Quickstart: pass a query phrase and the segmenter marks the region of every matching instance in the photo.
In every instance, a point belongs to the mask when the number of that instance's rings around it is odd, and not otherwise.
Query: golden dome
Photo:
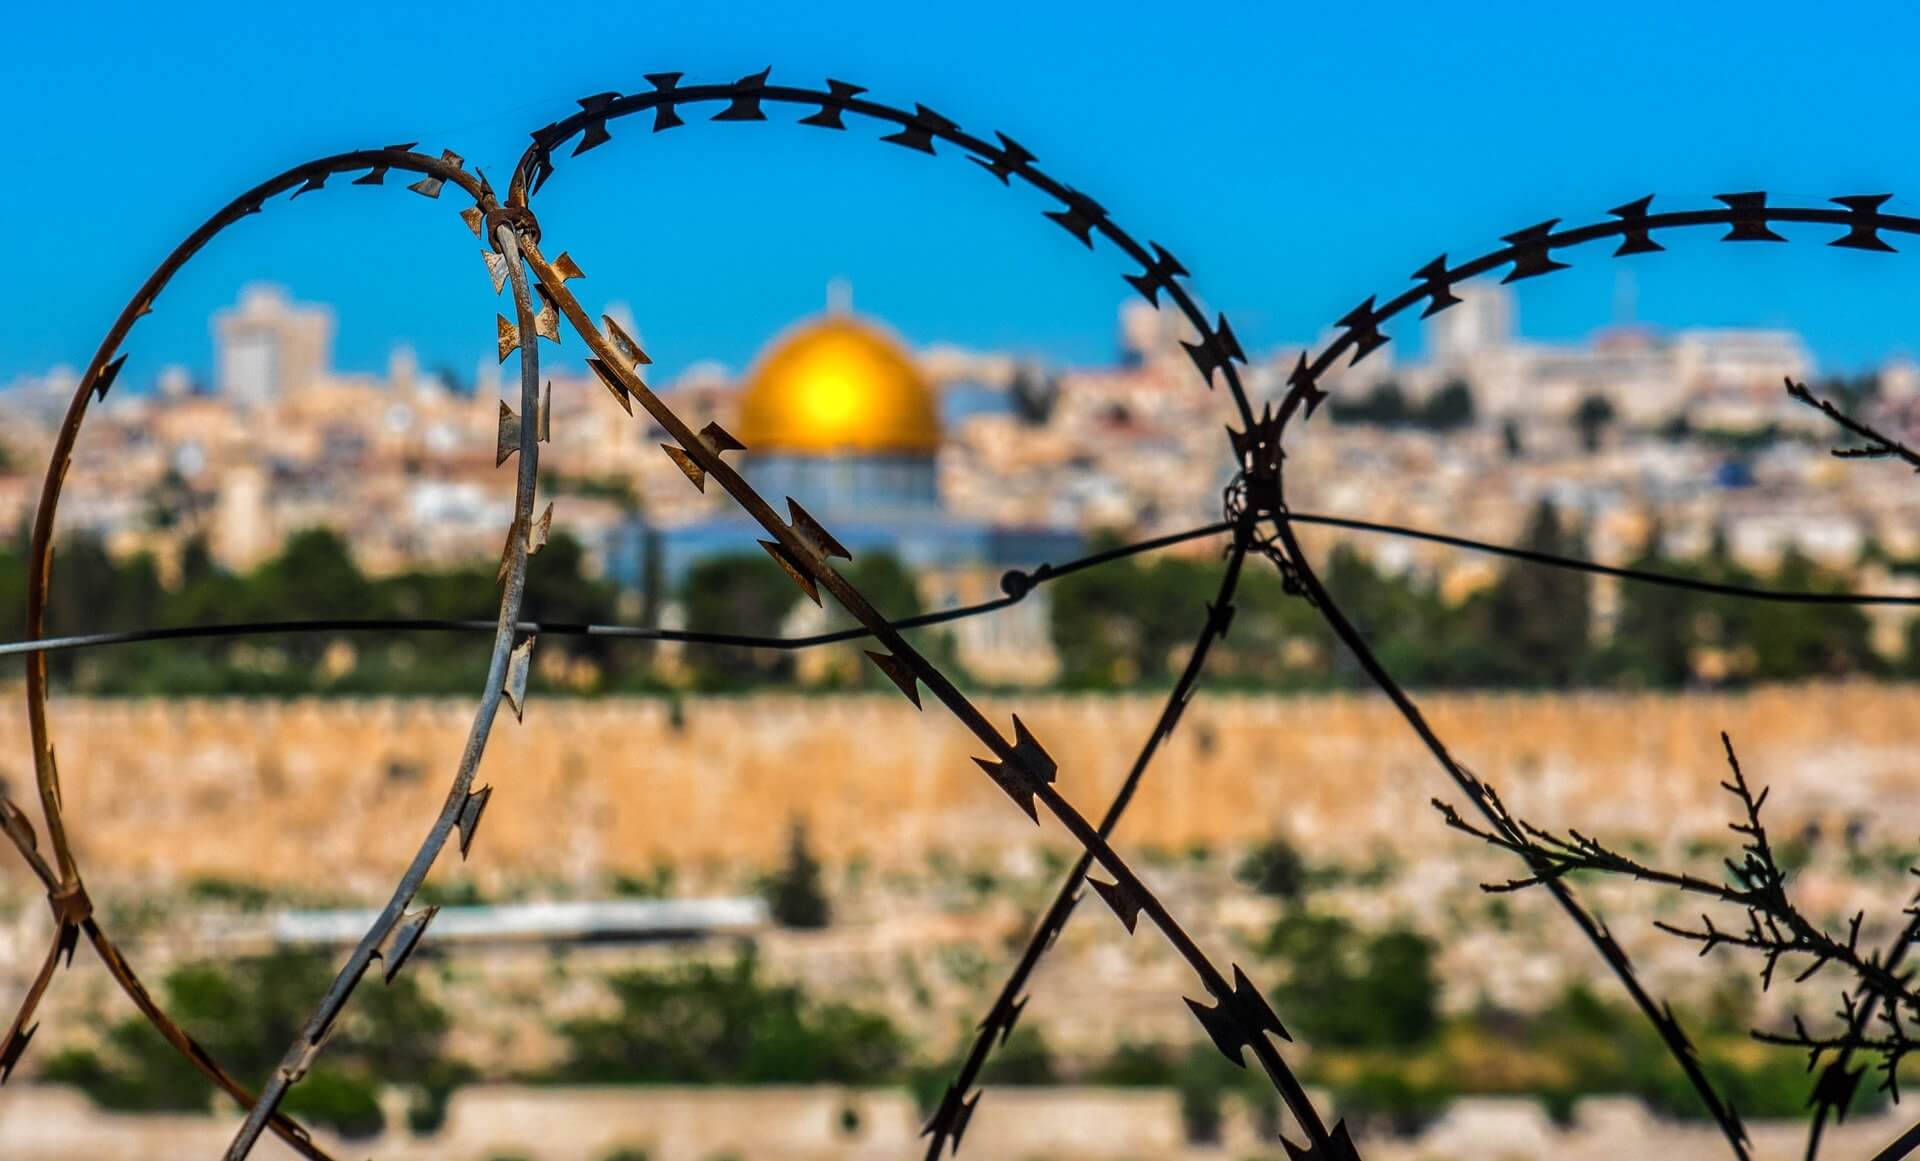
[[[792,327],[764,351],[745,382],[735,433],[750,452],[931,454],[938,449],[941,434],[935,393],[897,340],[877,327],[846,314],[834,313]]]

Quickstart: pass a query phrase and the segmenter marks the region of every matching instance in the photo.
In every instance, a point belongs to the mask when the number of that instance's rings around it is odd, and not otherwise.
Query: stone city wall
[[[790,819],[806,818],[816,850],[830,860],[860,856],[879,866],[917,864],[938,848],[957,854],[1069,841],[1054,822],[1034,828],[969,759],[983,750],[937,706],[918,713],[896,696],[764,697],[688,701],[535,699],[523,725],[501,718],[479,776],[495,790],[467,869],[481,879],[506,874],[578,882],[607,871],[642,873],[661,862],[689,866],[769,865],[782,856]],[[384,892],[438,810],[470,720],[471,706],[453,700],[62,700],[52,710],[69,820],[92,880],[166,883],[216,875],[268,885],[326,885],[347,892]],[[1851,820],[1882,842],[1908,842],[1920,827],[1920,775],[1912,729],[1920,688],[1826,683],[1726,695],[1454,695],[1426,698],[1424,707],[1460,759],[1534,819],[1589,828],[1725,836],[1719,731],[1730,731],[1755,782],[1775,786],[1769,809],[1777,827],[1809,818],[1840,827]],[[1443,829],[1427,802],[1452,789],[1392,708],[1378,695],[1283,697],[1201,694],[1154,765],[1118,839],[1123,849],[1243,843],[1284,829],[1324,858],[1467,841]],[[1089,816],[1098,816],[1159,712],[1155,697],[1027,696],[985,704],[1004,727],[1016,709],[1060,762],[1059,788]],[[0,774],[24,805],[32,790],[25,713],[0,714]],[[28,886],[17,860],[0,858],[0,883]]]

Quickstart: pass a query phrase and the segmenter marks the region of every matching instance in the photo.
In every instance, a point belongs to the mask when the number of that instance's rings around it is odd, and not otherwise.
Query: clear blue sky
[[[0,96],[12,111],[0,216],[10,229],[11,275],[0,284],[0,380],[85,359],[123,301],[169,247],[234,192],[289,164],[328,152],[407,140],[452,147],[502,179],[533,129],[595,91],[639,89],[653,70],[726,80],[771,64],[776,79],[847,78],[898,104],[920,100],[975,131],[1005,130],[1140,236],[1165,242],[1252,349],[1313,336],[1369,293],[1398,291],[1412,270],[1443,250],[1465,256],[1547,216],[1583,220],[1651,191],[1671,205],[1754,188],[1807,197],[1892,191],[1909,213],[1920,200],[1920,86],[1913,81],[1917,17],[1900,5],[1849,18],[1783,4],[1438,5],[1034,3],[738,5],[708,1],[674,4],[518,5],[524,26],[492,32],[484,6],[373,4],[203,6],[30,4],[11,12]],[[1077,361],[1107,356],[1127,265],[1108,250],[1090,255],[1039,215],[1046,202],[1004,189],[958,157],[927,158],[875,142],[869,128],[838,135],[782,125],[695,124],[655,138],[638,123],[614,126],[616,142],[566,167],[538,201],[551,249],[569,248],[590,275],[580,291],[590,307],[625,301],[666,373],[706,356],[741,364],[772,331],[820,305],[827,278],[850,277],[859,308],[882,315],[916,342],[948,340]],[[339,307],[338,363],[374,369],[397,339],[466,376],[491,343],[494,301],[472,239],[443,203],[336,182],[322,194],[270,209],[222,238],[135,331],[128,379],[141,384],[165,361],[208,366],[207,314],[255,278]],[[1732,247],[1701,242],[1634,263],[1639,318],[1663,324],[1795,325],[1828,366],[1850,367],[1920,345],[1920,252],[1890,258],[1811,245]],[[1572,338],[1610,320],[1620,264],[1593,253],[1569,272],[1526,285],[1519,306],[1528,334]]]

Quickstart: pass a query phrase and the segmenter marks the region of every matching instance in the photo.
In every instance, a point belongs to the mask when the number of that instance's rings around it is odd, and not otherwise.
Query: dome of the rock
[[[735,435],[756,455],[932,455],[940,445],[941,431],[936,393],[898,340],[874,324],[843,313],[831,313],[795,326],[768,345],[749,374],[740,399]]]

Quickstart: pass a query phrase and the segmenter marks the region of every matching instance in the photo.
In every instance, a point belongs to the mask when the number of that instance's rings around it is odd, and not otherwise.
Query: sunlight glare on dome
[[[941,440],[936,394],[900,342],[877,325],[836,311],[799,324],[772,342],[748,376],[741,398],[737,434],[753,453],[846,454],[932,454]]]

